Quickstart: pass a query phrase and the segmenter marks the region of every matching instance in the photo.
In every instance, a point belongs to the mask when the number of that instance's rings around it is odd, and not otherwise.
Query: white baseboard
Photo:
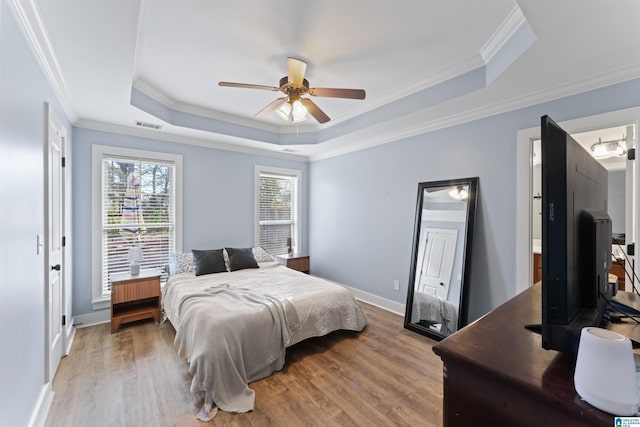
[[[51,382],[47,382],[42,388],[35,407],[28,424],[29,427],[40,427],[44,426],[50,408],[52,403],[54,394],[51,386]]]
[[[357,299],[367,303],[386,310],[398,315],[403,316],[405,315],[405,304],[400,303],[375,295],[358,289],[343,285],[343,286],[351,291]]]
[[[110,310],[99,310],[90,313],[74,316],[72,324],[75,328],[82,328],[110,322]]]

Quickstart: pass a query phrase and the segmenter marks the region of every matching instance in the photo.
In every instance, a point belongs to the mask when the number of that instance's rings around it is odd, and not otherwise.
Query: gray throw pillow
[[[234,271],[244,269],[255,268],[259,268],[259,267],[253,253],[252,248],[224,248],[227,252],[229,259],[229,265],[230,271]]]
[[[227,272],[227,270],[224,262],[223,249],[218,249],[214,250],[192,250],[195,263],[195,275],[197,276],[214,273]]]

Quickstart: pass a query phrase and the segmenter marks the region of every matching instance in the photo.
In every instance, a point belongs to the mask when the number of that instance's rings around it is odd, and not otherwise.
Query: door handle
[[[61,269],[61,265],[59,264],[55,264],[57,265],[51,266],[51,270],[60,271]]]
[[[440,286],[444,286],[444,283],[442,282],[440,282]]]

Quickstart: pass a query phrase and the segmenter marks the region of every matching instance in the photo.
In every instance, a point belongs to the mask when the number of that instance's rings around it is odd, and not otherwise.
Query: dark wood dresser
[[[582,401],[575,391],[573,377],[575,366],[575,356],[541,348],[541,335],[525,329],[525,325],[541,322],[541,284],[538,283],[483,317],[433,347],[433,351],[440,356],[444,364],[444,391],[443,410],[444,426],[609,426],[614,426],[614,416],[601,411]],[[614,324],[609,329],[617,330]]]

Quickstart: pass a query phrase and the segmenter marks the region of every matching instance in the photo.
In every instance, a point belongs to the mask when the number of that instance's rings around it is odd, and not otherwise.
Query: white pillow
[[[169,270],[169,274],[172,275],[183,273],[195,273],[195,262],[192,253],[170,253],[168,258]]]
[[[252,248],[254,256],[257,262],[271,262],[275,261],[274,257],[264,249],[261,247],[255,247],[253,248]]]

